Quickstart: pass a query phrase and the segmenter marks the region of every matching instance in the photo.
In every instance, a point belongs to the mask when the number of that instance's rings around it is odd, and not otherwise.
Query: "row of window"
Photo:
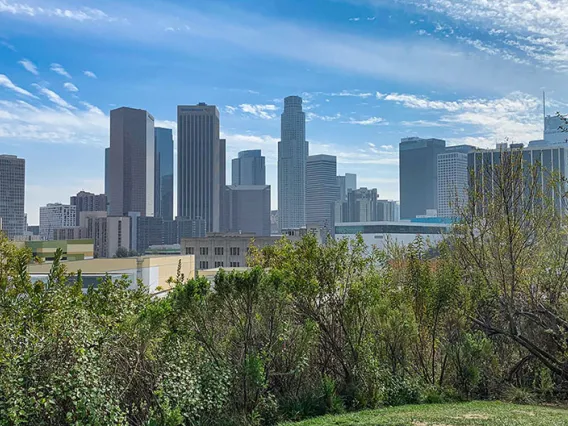
[[[230,250],[230,255],[233,256],[239,256],[240,254],[240,247],[231,247]],[[214,254],[217,256],[223,256],[224,254],[224,248],[222,247],[215,247],[214,250]],[[201,256],[205,256],[209,255],[209,252],[208,247],[200,247],[199,253]],[[195,248],[193,247],[186,247],[186,255],[194,255],[195,253]]]
[[[203,270],[204,269],[209,269],[209,262],[207,261],[200,261],[199,264],[199,269]],[[224,267],[224,262],[219,261],[215,261],[217,262],[214,262],[214,268],[219,268]],[[229,267],[240,267],[240,262],[229,262]]]

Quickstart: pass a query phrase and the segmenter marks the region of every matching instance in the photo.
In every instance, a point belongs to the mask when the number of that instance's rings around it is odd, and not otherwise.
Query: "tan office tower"
[[[206,221],[206,232],[218,232],[220,228],[222,191],[225,185],[225,140],[220,139],[220,125],[219,112],[216,106],[200,103],[196,105],[188,105],[178,106],[177,127],[178,180],[177,205],[178,217],[191,220],[202,219]]]

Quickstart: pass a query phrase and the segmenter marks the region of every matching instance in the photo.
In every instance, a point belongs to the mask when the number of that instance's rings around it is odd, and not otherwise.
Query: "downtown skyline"
[[[252,2],[213,2],[199,10],[165,1],[159,10],[126,2],[97,2],[97,13],[89,2],[68,3],[51,0],[40,2],[0,1],[0,151],[26,159],[26,208],[29,224],[36,224],[40,205],[65,201],[80,190],[104,193],[104,148],[108,146],[109,110],[122,106],[145,109],[156,117],[156,126],[175,129],[176,105],[204,102],[218,106],[221,118],[221,137],[227,139],[227,177],[230,172],[230,162],[240,150],[261,149],[266,158],[267,184],[272,185],[272,208],[277,208],[276,156],[283,97],[296,94],[303,97],[310,154],[337,155],[338,174],[357,173],[360,185],[378,189],[382,198],[398,199],[398,144],[401,138],[411,136],[442,138],[452,145],[465,143],[488,148],[508,136],[519,143],[542,138],[541,88],[546,83],[549,94],[549,113],[565,110],[566,90],[560,82],[565,71],[561,56],[562,42],[553,51],[545,50],[538,56],[504,55],[514,48],[504,43],[509,38],[522,41],[531,18],[527,15],[515,16],[519,25],[507,19],[508,10],[491,18],[479,1],[471,2],[471,20],[458,16],[459,10],[447,11],[439,1],[435,11],[427,11],[409,1],[407,8],[380,6],[379,2],[313,1],[300,17],[291,12],[296,1],[288,1],[289,8],[255,4],[255,13],[244,12]],[[294,36],[287,44],[302,43],[306,52],[293,51],[276,38],[280,29],[294,30]],[[231,16],[233,24],[223,35],[201,30],[206,22],[224,22]],[[181,45],[187,39],[210,43],[216,52]],[[396,50],[415,47],[409,55],[421,65],[416,71]],[[265,36],[261,43],[248,43],[247,24]],[[546,29],[561,34],[566,25],[546,21]],[[68,9],[64,17],[57,14],[56,9]],[[311,29],[302,28],[305,21],[314,23]],[[319,10],[322,16],[310,18],[310,13]],[[315,45],[325,54],[313,54]],[[116,39],[107,38],[111,28]]]

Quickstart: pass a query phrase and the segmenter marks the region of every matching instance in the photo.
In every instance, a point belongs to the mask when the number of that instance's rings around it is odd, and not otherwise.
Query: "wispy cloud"
[[[63,108],[68,109],[77,109],[71,105],[63,99],[55,92],[47,88],[34,83],[33,86],[41,93],[45,96],[53,103]]]
[[[97,77],[95,73],[91,71],[86,70],[86,71],[83,72],[84,75],[90,78],[97,79]]]
[[[230,105],[226,105],[228,106],[225,106],[225,112],[230,115],[233,115],[238,109],[239,108]]]
[[[353,17],[348,19],[350,20],[348,21],[357,22],[361,20],[361,18],[359,17]]]
[[[2,40],[1,42],[0,40],[0,45],[1,45],[15,52],[18,50],[10,43],[6,41]]]
[[[6,75],[0,74],[0,87],[4,87],[17,93],[28,97],[36,98],[38,98],[28,91],[22,88],[15,85]]]
[[[360,120],[358,120],[351,118],[347,121],[344,123],[352,124],[368,126],[371,125],[387,124],[383,118],[379,117],[369,117],[371,118]]]
[[[106,21],[110,22],[118,20],[108,15],[100,9],[85,7],[78,9],[67,9],[43,7],[37,7],[23,3],[18,3],[7,0],[0,0],[0,13],[5,13],[15,15],[22,15],[30,17],[38,17],[42,16],[67,19],[81,22],[86,21]]]
[[[329,122],[338,120],[342,117],[340,113],[336,113],[335,115],[320,115],[313,112],[307,112],[306,115],[306,119],[307,121],[320,120],[325,122]]]
[[[22,65],[27,71],[35,75],[39,75],[39,73],[37,67],[34,63],[27,59],[23,59],[18,62],[18,63]]]
[[[67,82],[63,85],[66,90],[70,92],[78,92],[79,90],[73,83]]]
[[[68,78],[72,78],[70,74],[59,64],[55,63],[52,63],[50,67],[51,70],[56,73],[60,75],[64,76]]]
[[[242,104],[238,106],[242,112],[249,114],[262,119],[272,119],[276,118],[276,114],[273,112],[277,110],[277,106],[272,104],[262,105]]]
[[[329,93],[324,95],[338,97],[357,97],[365,99],[373,96],[373,93],[367,92],[356,91],[342,90],[341,92]]]

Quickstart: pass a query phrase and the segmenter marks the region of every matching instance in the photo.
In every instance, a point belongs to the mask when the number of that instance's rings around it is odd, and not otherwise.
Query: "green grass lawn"
[[[530,425],[545,426],[568,425],[568,410],[538,406],[518,405],[496,402],[469,402],[471,403],[454,404],[417,405],[388,408],[370,411],[365,411],[343,415],[320,417],[297,423],[285,423],[289,426],[312,426],[335,425],[348,426],[352,425],[363,426],[381,426],[385,425],[400,426],[482,426],[521,426]]]

